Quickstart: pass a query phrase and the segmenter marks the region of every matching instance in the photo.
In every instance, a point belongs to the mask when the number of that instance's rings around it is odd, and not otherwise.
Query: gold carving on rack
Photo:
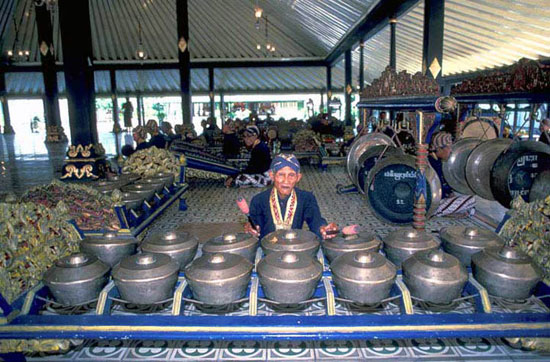
[[[66,173],[60,178],[63,179],[75,176],[78,180],[84,177],[89,178],[98,178],[100,177],[94,174],[93,173],[93,166],[89,164],[84,165],[81,169],[76,166],[71,164],[65,167],[65,169]]]
[[[61,353],[69,350],[71,346],[70,340],[52,339],[39,339],[41,340],[33,339],[29,340],[15,339],[4,339],[0,341],[0,353],[32,352],[57,352]]]
[[[71,158],[76,158],[80,152],[80,155],[81,153],[82,157],[87,158],[91,156],[91,150],[93,146],[92,144],[86,145],[88,146],[83,146],[79,144],[79,145],[76,146],[72,145],[69,147],[68,156]]]

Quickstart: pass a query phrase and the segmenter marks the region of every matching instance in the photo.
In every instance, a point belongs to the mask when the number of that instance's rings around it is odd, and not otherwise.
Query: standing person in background
[[[259,139],[260,132],[257,126],[253,125],[249,125],[245,130],[243,134],[244,142],[247,149],[251,150],[251,157],[246,168],[242,172],[229,177],[227,179],[225,183],[226,187],[230,187],[234,182],[237,187],[243,186],[262,187],[271,184],[271,179],[268,172],[271,162],[271,157],[269,148],[264,142]]]
[[[167,143],[165,138],[160,134],[159,129],[157,122],[153,119],[149,119],[146,124],[146,128],[151,137],[149,141],[150,146],[154,146],[160,149],[162,149],[166,148]]]
[[[547,145],[550,145],[550,119],[548,117],[540,122],[540,124],[539,129],[541,133],[539,139],[539,141]]]
[[[131,128],[132,128],[132,121],[133,113],[134,109],[132,104],[129,99],[129,97],[126,97],[126,100],[122,107],[124,122],[124,126],[126,129],[128,133]]]
[[[430,153],[428,157],[430,164],[439,177],[441,184],[441,192],[442,192],[440,204],[433,216],[443,216],[466,217],[475,213],[475,197],[471,195],[455,195],[452,189],[445,179],[443,172],[443,162],[447,162],[451,154],[452,149],[451,147],[453,142],[451,134],[444,132],[438,132],[432,137],[430,145]]]

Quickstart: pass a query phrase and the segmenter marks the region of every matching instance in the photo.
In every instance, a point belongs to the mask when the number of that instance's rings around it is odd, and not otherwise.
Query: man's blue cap
[[[295,155],[291,154],[280,154],[273,158],[270,168],[273,173],[275,173],[281,169],[288,166],[292,169],[297,173],[301,172],[300,171],[300,164],[298,160]]]

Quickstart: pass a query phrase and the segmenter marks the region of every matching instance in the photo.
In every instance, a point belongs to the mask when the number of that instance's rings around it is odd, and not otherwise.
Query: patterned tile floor
[[[503,361],[532,360],[549,360],[550,356],[512,349],[499,339],[486,338],[472,339],[434,339],[420,340],[329,341],[282,341],[278,342],[256,341],[118,341],[88,340],[63,355],[41,355],[27,356],[30,361],[199,361],[222,361],[226,360],[253,361],[279,360],[296,361],[331,360],[336,361],[354,361],[370,359],[459,361],[464,360],[499,360]],[[239,195],[249,199],[259,191],[255,189],[224,189],[222,182],[190,180],[191,188],[186,195],[189,210],[181,213],[175,205],[168,209],[152,226],[148,232],[173,229],[187,223],[202,223],[245,222],[244,218],[235,205],[235,200]],[[0,136],[0,192],[14,192],[19,194],[31,186],[47,182],[55,177],[62,164],[64,149],[56,146],[45,148],[38,137],[23,149],[13,137]],[[304,177],[299,186],[315,193],[324,217],[341,225],[356,223],[383,236],[395,228],[384,223],[374,217],[369,210],[363,197],[357,194],[337,195],[335,191],[337,184],[346,184],[348,180],[343,167],[330,167],[326,173],[320,173],[315,167],[304,167]],[[474,219],[441,219],[431,219],[426,227],[435,234],[442,226],[482,224]],[[324,306],[315,304],[300,313],[313,314],[322,310]],[[340,306],[336,311],[340,314],[351,314],[357,312]],[[273,313],[264,303],[260,303],[259,313]],[[198,313],[191,304],[186,311],[191,314]],[[392,313],[392,307],[388,307],[385,313]]]

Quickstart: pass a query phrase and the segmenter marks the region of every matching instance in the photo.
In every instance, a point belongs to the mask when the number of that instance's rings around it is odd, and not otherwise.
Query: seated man
[[[146,128],[149,133],[151,137],[149,141],[150,146],[154,146],[160,149],[165,149],[167,144],[166,140],[163,135],[161,135],[159,131],[159,127],[157,123],[154,119],[149,119],[147,123]]]
[[[151,146],[146,140],[147,133],[146,129],[142,126],[138,126],[133,129],[133,138],[136,143],[136,146],[135,151],[141,150],[144,149],[151,147]]]
[[[439,132],[432,137],[430,145],[430,154],[428,158],[432,167],[437,174],[441,183],[442,193],[440,205],[433,216],[461,216],[465,217],[471,215],[475,212],[475,197],[471,195],[463,195],[459,196],[455,195],[451,187],[445,180],[442,167],[444,162],[448,160],[451,154],[452,138],[451,134],[444,132]]]
[[[234,181],[236,186],[243,186],[262,187],[267,186],[272,183],[268,173],[271,161],[270,151],[267,145],[259,139],[260,132],[257,126],[253,125],[247,127],[243,134],[244,142],[247,149],[251,150],[251,157],[246,168],[241,172],[235,175],[228,177],[226,181],[226,187],[230,187]]]
[[[323,239],[331,238],[336,235],[329,231],[338,231],[338,226],[333,223],[327,224],[326,220],[322,218],[318,204],[313,193],[301,190],[295,187],[302,177],[300,170],[300,165],[296,157],[291,154],[282,154],[274,157],[269,174],[275,186],[258,194],[251,201],[249,215],[256,228],[249,223],[245,224],[245,231],[255,236],[262,238],[273,231],[281,229],[301,229],[305,221],[308,225],[309,229]]]

